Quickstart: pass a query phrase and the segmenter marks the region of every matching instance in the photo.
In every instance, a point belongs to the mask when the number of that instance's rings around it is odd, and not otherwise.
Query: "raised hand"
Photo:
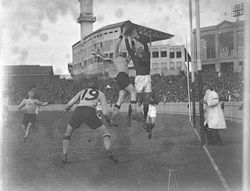
[[[121,35],[127,36],[127,29],[124,25],[124,27],[122,27],[121,31]]]

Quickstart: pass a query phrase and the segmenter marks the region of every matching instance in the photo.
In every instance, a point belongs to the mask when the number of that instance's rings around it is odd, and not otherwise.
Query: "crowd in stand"
[[[64,104],[68,102],[79,90],[84,88],[89,80],[93,79],[84,79],[77,83],[72,80],[59,79],[58,77],[14,77],[7,80],[6,89],[10,105],[11,104],[19,104],[23,98],[27,97],[27,92],[32,88],[37,88],[39,96],[41,101],[49,101],[56,104]],[[158,98],[160,102],[188,102],[187,77],[181,73],[180,75],[174,76],[168,76],[152,75],[152,91]],[[219,95],[221,101],[228,101],[229,97],[231,99],[242,100],[243,90],[243,85],[242,76],[239,75],[239,73],[231,72],[209,72],[205,71],[207,72],[203,72],[203,83],[207,82],[212,83]],[[118,97],[118,87],[116,84],[115,79],[111,78],[104,79],[100,79],[99,84],[100,90],[104,92],[107,97],[108,103],[113,103]],[[197,99],[198,97],[198,87],[197,82],[195,84],[196,90],[195,93]],[[134,78],[131,78],[132,83],[133,82]],[[127,97],[127,102],[129,99]]]

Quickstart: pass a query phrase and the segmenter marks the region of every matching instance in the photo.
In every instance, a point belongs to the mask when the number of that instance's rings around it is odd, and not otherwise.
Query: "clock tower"
[[[93,32],[93,24],[96,20],[95,16],[94,18],[93,15],[93,0],[79,0],[80,4],[80,15],[77,21],[81,26],[81,40],[88,35]]]

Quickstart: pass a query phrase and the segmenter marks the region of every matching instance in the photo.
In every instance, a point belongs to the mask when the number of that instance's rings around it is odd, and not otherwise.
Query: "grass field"
[[[22,113],[14,112],[9,113],[7,124],[3,126],[3,190],[47,191],[86,190],[118,191],[137,190],[152,190],[209,191],[220,191],[225,190],[202,146],[201,147],[198,138],[190,124],[187,116],[158,114],[157,118],[156,127],[153,132],[153,136],[151,140],[147,139],[146,133],[142,128],[142,124],[133,121],[131,129],[125,126],[125,115],[121,121],[120,126],[111,128],[112,140],[112,146],[114,155],[119,158],[119,164],[115,164],[105,156],[105,151],[102,144],[101,135],[85,126],[75,131],[72,136],[69,151],[69,164],[62,164],[61,160],[62,146],[62,139],[66,125],[72,113],[60,112],[44,112],[38,114],[36,126],[33,128],[30,136],[26,142],[23,141],[23,131],[20,126],[22,119]],[[224,142],[224,146],[207,146],[208,149],[231,190],[236,191],[241,189],[242,171],[242,128],[241,124],[234,122],[227,122],[228,129],[221,133]]]

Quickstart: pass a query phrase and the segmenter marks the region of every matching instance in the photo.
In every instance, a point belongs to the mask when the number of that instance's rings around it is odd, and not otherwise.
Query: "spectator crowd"
[[[32,88],[37,88],[38,92],[41,101],[49,101],[56,104],[65,104],[81,89],[85,88],[88,81],[94,79],[83,79],[79,82],[71,80],[61,79],[57,77],[36,77],[20,76],[18,77],[13,77],[6,80],[5,89],[10,104],[19,104],[27,95],[28,90]],[[180,75],[168,76],[152,75],[152,91],[155,96],[157,96],[159,102],[188,102],[187,76],[182,73]],[[221,101],[228,101],[229,97],[239,100],[242,100],[243,90],[243,84],[242,77],[237,73],[228,71],[222,72],[215,72],[203,71],[203,83],[210,82],[218,93]],[[118,97],[118,87],[114,78],[98,79],[100,90],[104,92],[109,103],[113,103]],[[195,90],[196,100],[198,100],[198,83],[195,81]],[[133,78],[130,79],[133,83]]]

